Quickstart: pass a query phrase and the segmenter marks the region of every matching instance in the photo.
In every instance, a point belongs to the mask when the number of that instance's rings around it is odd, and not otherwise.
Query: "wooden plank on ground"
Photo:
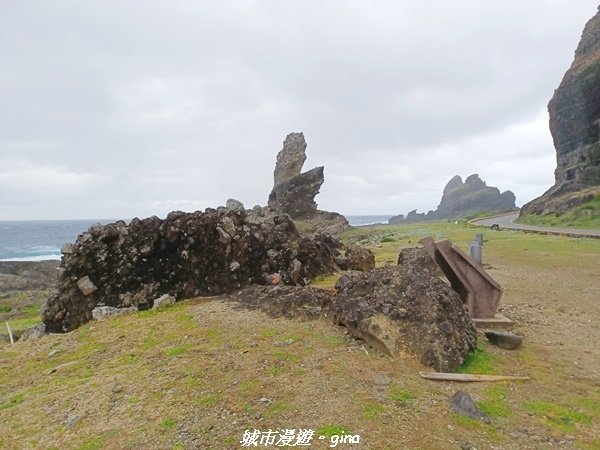
[[[440,372],[419,372],[420,376],[425,379],[441,381],[475,382],[513,381],[524,380],[529,380],[531,377],[523,376],[495,375],[477,374],[446,373]]]

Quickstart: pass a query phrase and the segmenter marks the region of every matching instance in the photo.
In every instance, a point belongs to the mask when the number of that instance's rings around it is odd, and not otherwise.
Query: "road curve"
[[[589,230],[569,228],[563,228],[547,227],[524,224],[514,223],[514,220],[518,218],[519,214],[518,212],[513,212],[493,217],[471,221],[472,224],[482,226],[490,226],[497,224],[502,228],[511,229],[528,232],[531,232],[543,234],[550,234],[577,237],[600,238],[600,230]]]

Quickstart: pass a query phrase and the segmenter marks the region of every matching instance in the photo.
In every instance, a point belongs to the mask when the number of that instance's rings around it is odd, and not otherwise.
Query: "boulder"
[[[301,237],[294,223],[288,215],[280,213],[265,217],[258,223],[250,221],[242,205],[235,201],[230,201],[228,206],[194,213],[172,211],[163,221],[155,216],[142,220],[135,218],[128,224],[122,221],[106,225],[95,225],[81,235],[73,245],[73,252],[63,255],[57,293],[47,300],[42,309],[42,318],[49,332],[69,331],[92,319],[94,308],[99,305],[120,308],[132,306],[142,310],[151,308],[155,300],[167,293],[178,299],[202,295],[214,295],[233,291],[249,284],[265,284],[268,274],[278,274],[284,284],[301,285],[308,283],[313,277],[330,273],[334,267],[329,237],[322,235]]]
[[[600,10],[585,26],[571,66],[565,74],[548,105],[550,120],[550,129],[554,142],[557,164],[555,172],[555,184],[539,198],[535,199],[523,206],[521,212],[522,216],[532,214],[541,215],[562,213],[600,196]]]
[[[463,363],[468,353],[475,348],[477,336],[475,326],[469,317],[458,294],[438,278],[431,275],[417,266],[387,266],[366,272],[352,272],[341,276],[335,287],[337,294],[330,306],[330,314],[337,324],[345,325],[354,336],[364,339],[367,343],[387,355],[410,355],[438,371],[448,372],[456,369]]]
[[[370,250],[360,246],[351,244],[346,246],[345,255],[348,270],[368,271],[375,268],[375,256]]]

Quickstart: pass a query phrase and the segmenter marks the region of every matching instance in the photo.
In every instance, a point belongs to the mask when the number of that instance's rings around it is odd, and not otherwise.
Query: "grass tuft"
[[[316,428],[315,433],[316,437],[321,436],[330,437],[335,435],[340,436],[344,434],[349,434],[346,427],[340,425],[334,424],[329,424]]]
[[[485,399],[477,403],[480,409],[492,418],[495,417],[501,417],[506,418],[514,415],[513,411],[509,408],[507,400],[508,400],[508,391],[506,387],[500,385],[496,386],[493,385],[486,388],[483,393],[485,397]]]
[[[487,352],[484,343],[478,342],[476,349],[468,355],[464,362],[457,372],[461,373],[480,374],[497,374],[496,365],[498,361],[496,356]]]
[[[532,401],[523,403],[523,407],[530,411],[539,418],[544,419],[549,427],[559,430],[566,433],[571,432],[575,429],[576,424],[587,424],[591,422],[591,417],[584,413],[570,409],[561,405],[544,401]]]
[[[409,404],[415,397],[413,394],[407,391],[396,386],[392,386],[389,391],[387,398],[392,401],[399,402],[403,404]]]
[[[168,418],[161,420],[159,423],[159,428],[166,431],[175,429],[177,425],[177,423],[176,419],[172,418]]]
[[[369,403],[371,404],[366,404],[362,406],[361,411],[362,417],[367,420],[373,420],[378,418],[385,410],[384,406],[378,403]]]

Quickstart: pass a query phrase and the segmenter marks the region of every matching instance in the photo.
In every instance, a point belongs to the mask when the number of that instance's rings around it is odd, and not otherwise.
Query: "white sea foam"
[[[60,260],[62,255],[54,254],[48,254],[46,255],[40,255],[24,257],[16,257],[4,259],[0,259],[0,262],[9,261],[13,262],[26,261],[32,261],[36,262],[50,260]]]

